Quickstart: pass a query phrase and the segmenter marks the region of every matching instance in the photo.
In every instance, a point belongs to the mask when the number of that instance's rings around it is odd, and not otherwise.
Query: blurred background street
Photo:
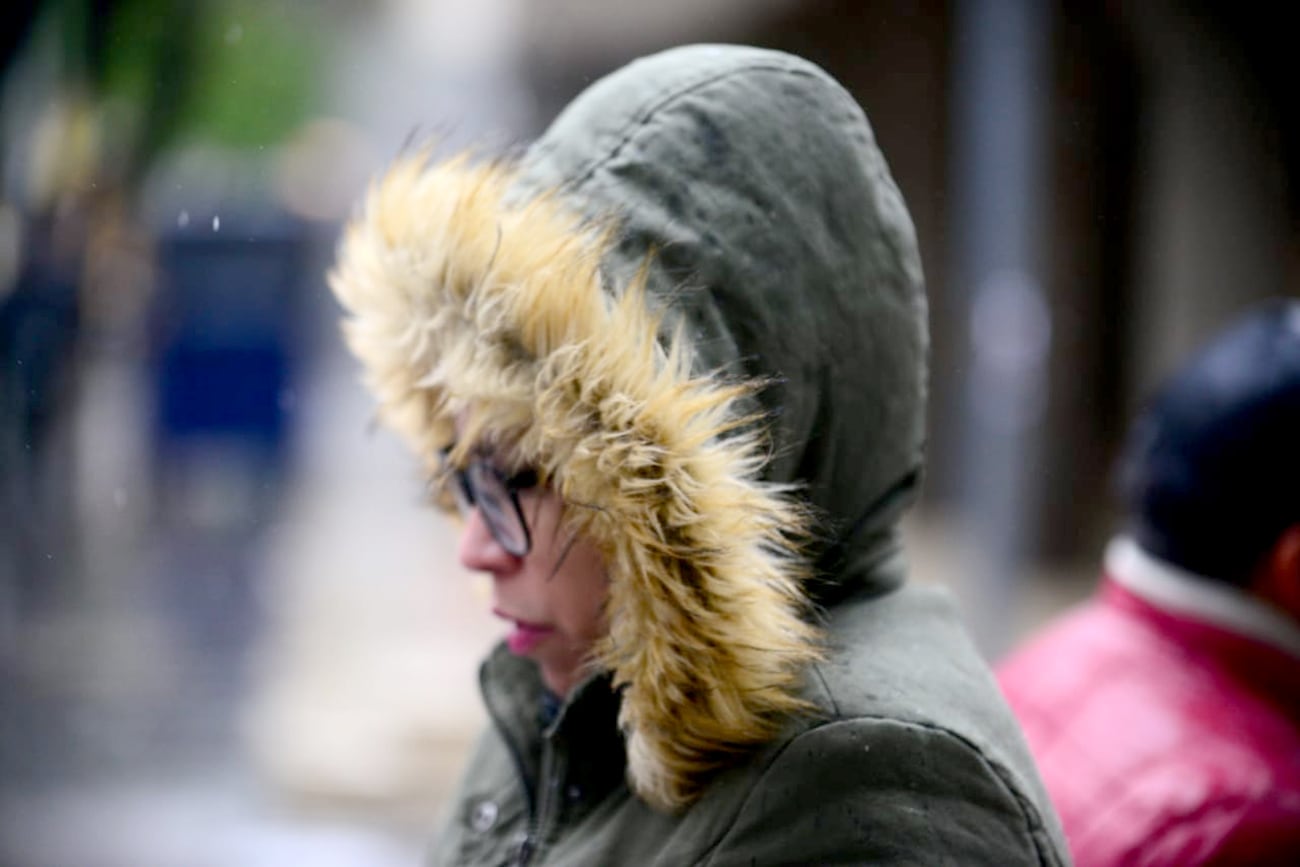
[[[821,63],[861,100],[914,214],[930,287],[933,346],[930,465],[924,495],[907,526],[917,579],[951,587],[988,658],[1090,590],[1115,517],[1106,490],[1118,435],[1148,386],[1232,315],[1259,297],[1300,292],[1300,123],[1283,27],[1231,4],[1199,0],[1147,4],[809,0],[616,0],[267,0],[35,0],[15,4],[4,32],[0,132],[0,865],[22,867],[215,867],[292,864],[378,866],[415,864],[483,716],[476,688],[476,663],[497,635],[481,581],[456,567],[453,530],[426,506],[416,460],[371,421],[372,404],[337,336],[337,310],[324,283],[341,225],[373,174],[413,141],[496,153],[526,142],[586,83],[641,53],[691,41],[746,42],[794,51]]]

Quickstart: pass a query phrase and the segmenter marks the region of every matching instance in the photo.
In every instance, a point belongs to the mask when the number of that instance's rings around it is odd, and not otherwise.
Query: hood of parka
[[[730,46],[691,46],[640,59],[594,84],[515,162],[477,163],[463,156],[439,163],[422,154],[401,159],[379,180],[345,234],[331,284],[348,312],[345,333],[379,399],[380,413],[436,471],[444,448],[456,463],[485,438],[507,442],[520,462],[537,466],[570,504],[569,523],[602,546],[610,573],[609,633],[593,662],[622,690],[621,717],[632,789],[653,806],[673,810],[693,801],[714,772],[773,736],[787,715],[807,708],[798,696],[805,668],[820,653],[813,606],[834,604],[851,592],[883,592],[897,581],[897,571],[878,567],[896,550],[897,521],[915,494],[922,466],[927,340],[923,279],[911,220],[860,107],[830,76],[806,61],[777,52]]]

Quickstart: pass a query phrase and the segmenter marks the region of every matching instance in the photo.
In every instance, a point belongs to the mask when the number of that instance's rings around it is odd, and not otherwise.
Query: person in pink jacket
[[[1131,429],[1117,475],[1129,525],[1106,549],[1103,579],[1094,597],[1049,625],[1002,661],[998,678],[1023,727],[1059,813],[1078,867],[1113,865],[1300,865],[1300,302],[1276,300],[1251,311],[1212,341],[1163,384]]]

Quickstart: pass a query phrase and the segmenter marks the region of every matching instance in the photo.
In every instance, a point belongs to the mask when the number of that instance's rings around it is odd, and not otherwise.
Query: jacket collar
[[[1111,580],[1142,600],[1169,613],[1204,622],[1263,643],[1300,661],[1300,625],[1265,602],[1225,583],[1186,571],[1150,555],[1128,536],[1112,539],[1105,552],[1105,572]]]
[[[565,782],[588,797],[598,797],[623,781],[626,768],[626,753],[618,721],[621,697],[607,673],[592,674],[562,704],[557,714],[548,720],[544,712],[546,694],[536,664],[511,654],[503,643],[498,645],[484,662],[480,670],[480,685],[488,714],[505,741],[533,810],[541,776],[543,747],[548,743],[564,757]]]

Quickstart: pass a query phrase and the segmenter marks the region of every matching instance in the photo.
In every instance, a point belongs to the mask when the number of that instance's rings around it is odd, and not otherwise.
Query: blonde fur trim
[[[670,811],[693,802],[716,770],[772,738],[788,714],[807,709],[797,695],[805,667],[818,656],[816,630],[802,618],[804,562],[794,541],[806,525],[806,515],[787,490],[757,480],[766,455],[735,407],[752,387],[693,372],[689,342],[681,335],[660,343],[661,320],[652,310],[640,279],[612,294],[602,289],[600,263],[612,237],[574,218],[553,195],[512,203],[513,168],[458,158],[435,164],[424,155],[402,159],[371,189],[363,212],[346,228],[331,286],[347,310],[345,335],[379,401],[379,413],[434,470],[440,450],[452,444],[454,419],[463,418],[454,461],[483,436],[508,437],[520,461],[536,466],[568,502],[591,507],[568,509],[570,523],[602,548],[610,575],[609,632],[593,659],[623,690],[620,723],[626,738],[630,786],[650,805]]]

